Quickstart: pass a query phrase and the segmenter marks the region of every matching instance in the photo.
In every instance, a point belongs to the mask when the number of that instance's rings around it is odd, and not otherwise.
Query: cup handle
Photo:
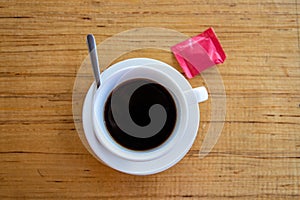
[[[198,103],[206,101],[208,98],[208,94],[207,89],[203,86],[195,88],[192,89],[192,90],[196,98],[196,100]]]

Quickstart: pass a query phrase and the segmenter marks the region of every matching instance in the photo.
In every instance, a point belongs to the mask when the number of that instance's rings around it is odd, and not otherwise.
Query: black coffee
[[[105,104],[104,117],[106,127],[111,136],[117,143],[126,148],[139,151],[155,148],[165,142],[171,135],[175,126],[176,120],[176,105],[171,95],[165,87],[151,80],[145,79],[132,79],[121,84],[113,90]],[[137,126],[142,127],[150,126],[153,121],[159,121],[161,116],[161,129],[160,126],[157,132],[153,132],[151,136],[147,137],[146,131],[140,131],[134,134],[128,130],[124,130],[118,121],[114,114],[117,110],[117,113],[122,120],[126,118],[121,115],[126,115],[125,109],[129,110],[130,118]],[[163,114],[159,116],[157,115],[151,115],[150,108],[154,109],[154,105],[160,105],[161,110],[165,110]],[[113,101],[112,98],[116,98]]]

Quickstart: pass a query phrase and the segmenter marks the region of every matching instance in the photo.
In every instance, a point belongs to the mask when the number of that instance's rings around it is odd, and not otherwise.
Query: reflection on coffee
[[[157,147],[165,142],[171,135],[175,126],[176,120],[176,107],[175,102],[168,90],[158,83],[148,79],[143,79],[139,78],[126,81],[122,83],[113,90],[109,96],[105,104],[104,117],[106,127],[111,136],[117,143],[126,148],[133,150],[141,151],[151,149]],[[166,113],[165,122],[159,130],[149,137],[145,137],[142,132],[136,134],[142,134],[133,136],[133,134],[127,132],[121,127],[119,125],[114,117],[114,112],[120,110],[129,109],[130,119],[137,125],[141,127],[147,126],[151,123],[151,119],[149,115],[149,111],[153,106],[158,104],[162,106]],[[134,85],[141,85],[133,93],[129,92]],[[117,103],[113,103],[112,99],[115,93],[119,94],[118,95]],[[127,105],[122,102],[129,98],[129,102]],[[123,108],[125,104],[127,108]]]

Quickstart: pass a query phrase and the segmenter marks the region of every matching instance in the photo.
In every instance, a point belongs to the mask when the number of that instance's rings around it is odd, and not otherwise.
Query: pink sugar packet
[[[189,39],[179,43],[171,47],[171,50],[188,78],[192,78],[204,70],[215,65],[215,64],[219,64],[224,62],[226,58],[225,52],[224,52],[220,43],[212,27],[202,33]]]

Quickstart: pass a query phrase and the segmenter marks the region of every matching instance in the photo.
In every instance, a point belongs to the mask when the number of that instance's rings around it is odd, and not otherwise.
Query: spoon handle
[[[95,39],[93,35],[94,34],[88,34],[87,37],[87,42],[90,58],[93,70],[94,76],[96,83],[98,89],[100,86],[100,72],[98,60],[97,49]]]

